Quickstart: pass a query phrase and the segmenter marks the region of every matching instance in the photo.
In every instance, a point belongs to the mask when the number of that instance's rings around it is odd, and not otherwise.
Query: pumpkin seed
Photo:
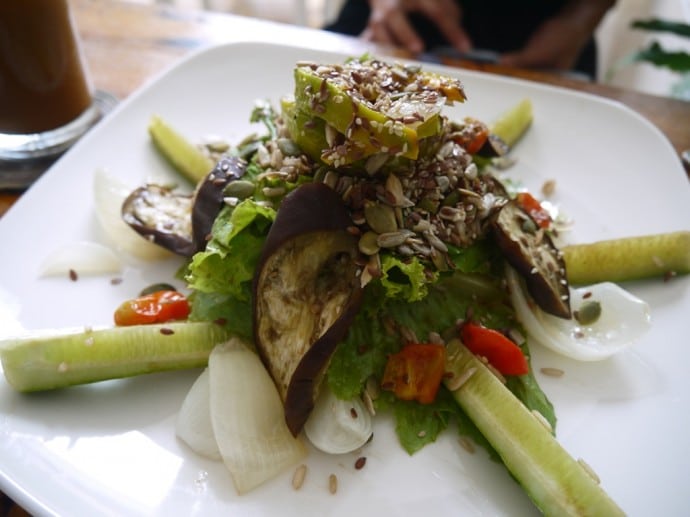
[[[393,232],[397,230],[398,226],[396,221],[395,212],[392,207],[378,203],[370,202],[364,206],[364,214],[367,223],[373,231],[379,234]]]
[[[236,180],[231,182],[226,186],[223,193],[229,197],[234,197],[240,199],[245,199],[249,197],[253,194],[255,189],[255,185],[251,181],[243,180]]]
[[[601,315],[601,306],[600,302],[593,300],[588,300],[580,306],[578,310],[574,311],[574,318],[582,325],[589,325],[595,323]]]
[[[290,156],[294,157],[299,156],[302,154],[301,150],[294,141],[288,138],[279,138],[276,142],[278,147],[282,153],[286,156]]]
[[[378,235],[374,232],[369,231],[363,234],[359,240],[358,245],[360,252],[366,255],[373,255],[377,253],[381,249],[377,242]]]

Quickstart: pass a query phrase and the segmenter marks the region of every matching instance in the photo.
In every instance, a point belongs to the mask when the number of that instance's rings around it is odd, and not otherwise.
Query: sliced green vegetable
[[[204,178],[214,167],[213,161],[181,134],[161,118],[153,115],[149,124],[148,130],[154,144],[164,158],[182,175],[190,181],[195,184]]]
[[[588,244],[581,244],[566,246],[562,249],[566,266],[569,283],[585,285],[606,281],[619,282],[652,277],[658,277],[670,274],[690,274],[690,231],[679,231],[670,233],[606,240]]]
[[[325,132],[325,122],[321,119],[303,110],[298,109],[294,101],[284,98],[281,102],[281,110],[290,135],[304,153],[317,162],[321,160],[321,155],[329,146],[326,139]]]
[[[465,100],[465,94],[459,81],[410,67],[366,61],[351,61],[341,66],[325,69],[308,64],[297,66],[295,70],[295,102],[297,110],[323,120],[327,125],[326,129],[339,133],[340,141],[334,142],[336,134],[329,138],[329,149],[320,156],[324,161],[340,165],[354,162],[378,153],[414,159],[418,157],[421,140],[438,134],[442,127],[441,108],[443,104]],[[299,133],[292,136],[301,147],[309,143]]]
[[[501,114],[489,127],[490,133],[498,137],[506,144],[512,148],[527,130],[531,124],[533,119],[533,113],[531,101],[528,99],[522,99],[518,104]]]
[[[446,385],[453,393],[454,398],[497,452],[510,472],[521,485],[538,508],[546,515],[595,515],[610,516],[623,515],[622,511],[603,489],[585,466],[573,458],[557,441],[548,427],[519,401],[486,366],[471,353],[457,340],[448,342],[448,353]],[[463,378],[468,378],[460,385],[459,381]]]
[[[7,381],[16,390],[26,392],[53,389],[111,379],[128,377],[148,373],[204,366],[213,347],[229,338],[229,332],[221,325],[206,322],[176,323],[95,329],[76,329],[36,333],[0,342],[0,358]]]

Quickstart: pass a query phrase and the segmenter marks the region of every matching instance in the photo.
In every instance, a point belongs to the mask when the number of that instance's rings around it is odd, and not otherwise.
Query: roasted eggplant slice
[[[193,200],[192,196],[176,193],[170,188],[153,184],[148,184],[134,190],[124,201],[121,214],[124,221],[137,232],[149,240],[175,253],[186,256],[193,254],[195,248],[192,237],[191,213]]]
[[[204,249],[213,224],[223,205],[228,185],[243,176],[246,168],[246,161],[236,157],[223,157],[214,168],[198,185],[193,195],[177,193],[171,188],[153,184],[148,184],[133,191],[124,202],[122,208],[122,218],[131,227],[140,234],[155,243],[179,255],[189,256]]]
[[[346,230],[352,224],[349,215],[339,195],[324,184],[314,183],[300,186],[284,199],[264,245],[254,280],[254,337],[259,354],[275,382],[284,403],[287,426],[295,436],[300,432],[314,405],[321,380],[336,346],[344,337],[361,304],[362,291],[357,273],[357,239]]]
[[[569,290],[564,261],[561,253],[546,232],[538,226],[530,216],[519,207],[515,201],[510,201],[499,210],[492,220],[493,234],[507,261],[524,279],[529,293],[541,309],[548,313],[566,319],[571,317]]]
[[[227,186],[232,182],[240,179],[244,175],[247,163],[240,158],[227,156],[220,159],[214,168],[199,184],[196,190],[192,207],[192,233],[196,252],[204,249],[214,222],[223,206]]]

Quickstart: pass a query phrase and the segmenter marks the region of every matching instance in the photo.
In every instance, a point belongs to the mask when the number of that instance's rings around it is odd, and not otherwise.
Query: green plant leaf
[[[683,23],[659,19],[651,19],[649,20],[636,20],[631,23],[631,28],[660,32],[667,32],[686,37],[690,37],[690,25]]]
[[[667,51],[657,42],[653,42],[645,49],[639,50],[629,56],[630,62],[646,62],[659,67],[664,67],[676,72],[683,72],[690,71],[690,53],[679,51]]]

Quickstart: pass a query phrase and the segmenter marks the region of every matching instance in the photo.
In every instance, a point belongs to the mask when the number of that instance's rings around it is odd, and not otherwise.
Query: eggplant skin
[[[192,230],[190,216],[193,196],[175,193],[171,188],[153,184],[148,184],[134,190],[125,200],[122,205],[121,214],[123,221],[145,238],[168,250],[181,255],[188,256],[194,253],[195,247],[192,240]]]
[[[555,245],[547,233],[540,229],[530,216],[518,206],[515,201],[508,201],[493,217],[491,223],[495,240],[502,251],[507,261],[524,279],[528,291],[538,306],[544,311],[555,316],[567,319],[571,318],[571,312],[566,267],[561,251]]]
[[[121,212],[122,218],[127,224],[145,238],[179,255],[190,257],[197,252],[205,249],[214,222],[224,205],[225,189],[231,182],[241,178],[246,170],[246,162],[239,157],[222,157],[214,168],[198,185],[193,195],[178,193],[168,187],[152,184],[145,185],[134,190],[123,203]]]
[[[242,178],[246,170],[247,163],[243,159],[232,156],[225,156],[217,162],[214,168],[198,185],[193,198],[191,218],[192,222],[192,233],[195,251],[201,251],[205,249],[214,222],[222,209],[227,185],[233,181]]]
[[[322,184],[306,184],[297,188],[284,199],[269,233],[260,257],[253,284],[254,336],[258,352],[274,381],[284,404],[286,422],[293,435],[299,434],[313,407],[322,380],[336,346],[343,340],[361,305],[362,293],[356,261],[358,256],[357,239],[346,230],[352,221],[340,197],[330,188]]]

